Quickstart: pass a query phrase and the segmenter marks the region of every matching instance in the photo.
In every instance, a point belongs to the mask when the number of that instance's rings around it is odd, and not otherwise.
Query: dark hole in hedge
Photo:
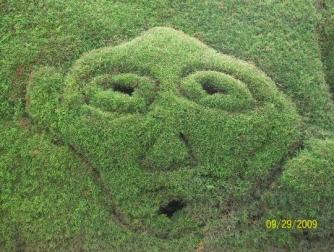
[[[134,88],[129,86],[121,85],[115,85],[111,88],[115,91],[123,93],[128,95],[131,96],[134,91]]]
[[[179,211],[183,208],[184,208],[186,204],[181,200],[177,199],[174,199],[168,202],[168,203],[161,206],[160,207],[158,212],[159,214],[163,214],[170,218],[178,211]]]
[[[209,94],[211,95],[217,93],[226,93],[226,90],[225,89],[216,87],[211,84],[207,81],[205,81],[200,84],[202,84],[202,88]]]

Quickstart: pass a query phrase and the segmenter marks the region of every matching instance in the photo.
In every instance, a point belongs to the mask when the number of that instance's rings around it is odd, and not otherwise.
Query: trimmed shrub
[[[322,51],[323,64],[326,76],[327,83],[328,83],[334,93],[334,50],[333,46],[334,34],[334,5],[333,1],[326,0],[323,1],[323,5],[321,10],[322,14],[322,19],[320,23],[321,27],[320,34],[320,43]]]
[[[129,231],[126,226],[119,226],[117,218],[113,213],[112,198],[105,195],[92,171],[82,159],[71,151],[69,147],[56,142],[48,136],[43,134],[33,134],[27,130],[17,127],[11,123],[6,123],[0,130],[0,251],[20,251],[24,250],[33,251],[129,251],[135,247],[139,247],[138,251],[146,251],[152,249],[162,251],[172,250],[177,251],[188,251],[198,243],[199,237],[193,236],[187,239],[179,239],[177,243],[167,240],[157,239],[144,233],[134,233]]]
[[[267,213],[277,219],[308,220],[316,220],[316,225],[309,228],[297,228],[297,222],[295,227],[288,231],[299,237],[300,236],[311,241],[316,241],[320,238],[330,238],[334,233],[334,229],[332,224],[334,221],[334,212],[333,208],[334,202],[334,139],[321,140],[317,139],[308,142],[308,146],[295,157],[287,162],[284,168],[283,174],[271,193],[266,194],[266,201],[270,209]]]
[[[28,92],[30,98],[29,113],[38,120],[53,122],[54,115],[58,116],[57,127],[59,136],[93,166],[100,175],[104,185],[113,193],[117,205],[130,221],[129,225],[132,230],[149,233],[163,239],[176,238],[198,232],[202,222],[193,215],[204,204],[212,204],[216,201],[222,201],[229,197],[241,197],[246,195],[259,177],[268,175],[271,167],[281,160],[298,139],[299,118],[293,105],[276,87],[272,80],[253,65],[229,56],[221,54],[181,32],[168,28],[159,27],[152,29],[131,41],[117,46],[98,49],[85,54],[78,60],[64,77],[44,69],[32,80]],[[44,99],[41,90],[49,90],[51,99]],[[65,79],[60,88],[51,88],[61,79]],[[55,97],[61,97],[62,102],[56,110]]]
[[[326,140],[314,140],[307,149],[295,158],[288,162],[282,176],[282,185],[285,191],[285,196],[287,199],[287,203],[286,207],[292,216],[297,216],[309,219],[314,219],[318,221],[318,228],[312,233],[316,233],[322,237],[328,237],[334,234],[334,227],[329,223],[334,223],[334,211],[333,207],[334,203],[334,139],[328,139]]]

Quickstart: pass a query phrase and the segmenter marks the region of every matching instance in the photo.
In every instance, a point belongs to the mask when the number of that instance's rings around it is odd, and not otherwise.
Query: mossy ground
[[[286,1],[282,2],[186,1],[160,1],[113,1],[0,1],[0,112],[1,116],[0,149],[0,250],[55,250],[192,251],[203,245],[206,251],[265,249],[304,249],[333,248],[333,186],[333,134],[334,106],[328,86],[332,86],[333,4],[329,1]],[[264,224],[266,219],[273,218],[317,218],[320,224],[319,228],[305,233],[283,230],[267,231]],[[158,36],[145,36],[132,40],[156,25],[181,29],[186,35],[171,35],[167,30]],[[186,36],[192,36],[219,52],[253,63],[256,67],[233,58],[221,58],[213,50]],[[170,219],[167,215],[168,208],[183,208]],[[219,100],[217,93],[230,92],[229,99]],[[108,76],[104,69],[116,68],[118,75]],[[90,89],[79,87],[90,79]],[[264,88],[249,87],[253,80]],[[214,68],[201,64],[201,60],[214,64]],[[189,57],[193,65],[183,68]],[[153,51],[163,47],[167,50],[158,53]],[[243,116],[228,117],[241,111]],[[115,114],[123,118],[114,121]],[[174,83],[183,83],[179,89]],[[222,79],[227,85],[219,86]],[[236,75],[241,82],[230,77]],[[137,160],[143,161],[137,168]],[[171,64],[175,58],[178,65]],[[119,92],[110,92],[109,87]]]
[[[326,76],[326,80],[330,87],[332,92],[334,91],[334,53],[333,41],[334,37],[334,3],[331,1],[323,1],[321,6],[319,8],[322,15],[320,30],[320,42],[324,69]]]

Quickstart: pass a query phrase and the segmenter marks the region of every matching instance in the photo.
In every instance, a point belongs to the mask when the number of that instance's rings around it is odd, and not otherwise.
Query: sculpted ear
[[[27,87],[26,104],[26,109],[30,116],[39,123],[43,125],[53,129],[57,128],[58,119],[58,115],[61,109],[61,105],[60,96],[63,83],[63,78],[62,74],[58,73],[54,68],[48,67],[43,67],[33,73],[31,78]]]

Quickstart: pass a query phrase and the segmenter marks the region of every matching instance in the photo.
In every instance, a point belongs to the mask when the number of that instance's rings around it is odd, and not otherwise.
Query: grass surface
[[[65,104],[57,106],[50,97],[60,76],[46,68],[32,77],[31,85],[28,89],[28,110],[33,118],[45,122],[56,121],[55,131],[59,131],[62,138],[90,160],[101,175],[102,179],[114,194],[118,205],[127,216],[132,216],[132,222],[140,221],[140,226],[148,224],[154,235],[168,238],[186,233],[190,221],[189,216],[201,202],[206,203],[208,194],[215,198],[219,196],[223,181],[227,184],[225,190],[232,192],[240,197],[249,190],[250,183],[254,182],[258,176],[265,176],[270,168],[285,154],[298,137],[297,131],[298,117],[294,108],[282,95],[268,77],[252,66],[227,56],[221,55],[206,47],[198,41],[172,29],[162,28],[155,28],[126,44],[97,50],[85,55],[76,62],[64,80],[64,95],[61,91],[57,96],[63,98]],[[168,218],[159,214],[159,207],[174,199],[187,203],[188,212],[171,222]],[[214,93],[208,92],[209,88],[225,90]],[[126,90],[135,90],[130,95]]]
[[[321,45],[324,68],[327,82],[331,88],[332,93],[334,89],[334,80],[333,82],[334,76],[334,50],[333,46],[334,32],[334,3],[331,1],[324,1],[320,7],[319,7],[322,14],[321,26],[320,33],[320,41]]]
[[[1,117],[0,150],[0,249],[7,251],[18,250],[82,250],[202,251],[240,250],[305,249],[332,249],[334,228],[327,224],[333,221],[333,135],[334,107],[330,90],[332,86],[333,4],[329,1],[240,2],[230,1],[159,1],[84,1],[0,1],[0,113]],[[315,230],[267,230],[264,225],[267,218],[318,219],[319,227]],[[172,27],[150,29],[159,26]]]

